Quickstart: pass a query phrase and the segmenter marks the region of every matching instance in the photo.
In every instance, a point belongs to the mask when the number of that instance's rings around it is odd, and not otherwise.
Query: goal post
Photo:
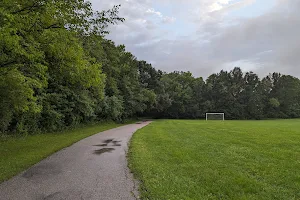
[[[220,120],[224,121],[225,119],[225,113],[206,113],[206,121],[211,120]]]

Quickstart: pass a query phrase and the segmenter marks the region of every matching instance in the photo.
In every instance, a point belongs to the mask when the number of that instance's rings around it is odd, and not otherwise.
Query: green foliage
[[[193,115],[193,110],[190,110],[191,106],[195,105],[193,104],[193,83],[195,79],[194,78],[190,72],[173,72],[175,73],[164,74],[161,80],[164,88],[166,92],[167,92],[172,103],[171,104],[166,110],[164,115],[167,117],[176,118],[185,118],[192,117]]]
[[[101,118],[114,120],[119,121],[122,119],[122,115],[124,111],[123,104],[123,100],[117,97],[118,96],[112,96],[110,97],[106,95],[102,102],[99,103],[98,113],[100,120]]]
[[[270,105],[274,108],[278,108],[280,106],[280,102],[275,98],[271,98],[269,101]]]
[[[56,130],[95,119],[95,107],[104,96],[105,75],[101,72],[101,62],[95,62],[93,58],[85,52],[80,38],[84,35],[96,35],[101,36],[105,33],[109,33],[104,29],[109,25],[125,20],[117,16],[119,5],[108,11],[97,12],[93,11],[90,3],[82,0],[72,0],[64,1],[60,0],[50,1],[22,1],[18,0],[8,1],[1,1],[0,8],[1,23],[0,30],[0,84],[1,98],[0,105],[1,109],[0,116],[1,120],[0,131],[13,131],[24,133],[41,129],[50,130]],[[37,124],[37,127],[33,128],[33,124]]]
[[[23,112],[32,112],[36,113],[40,112],[41,108],[36,102],[36,97],[34,96],[34,92],[32,86],[35,85],[31,82],[30,77],[28,80],[21,72],[16,69],[7,69],[3,68],[5,69],[0,69],[1,74],[0,79],[0,120],[1,122],[0,127],[0,131],[4,132],[11,123],[14,115],[17,115]]]

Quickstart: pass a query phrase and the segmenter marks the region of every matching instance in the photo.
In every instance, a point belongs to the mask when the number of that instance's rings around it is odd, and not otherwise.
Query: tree
[[[261,89],[260,85],[260,81],[257,75],[252,72],[247,72],[244,77],[244,85],[245,85],[243,90],[241,93],[241,102],[244,106],[243,105],[245,114],[243,114],[246,119],[262,119],[264,115],[263,111],[264,107],[263,102],[263,92]]]
[[[177,72],[177,71],[172,73],[166,74],[163,75],[161,80],[165,91],[167,94],[171,102],[170,106],[164,110],[164,112],[163,116],[167,117],[176,118],[185,118],[194,117],[196,111],[192,109],[190,109],[193,104],[193,86],[194,78],[190,72]]]
[[[0,33],[0,84],[1,96],[0,107],[7,108],[9,111],[2,109],[0,116],[3,121],[0,128],[2,131],[18,129],[26,132],[26,123],[30,122],[31,124],[42,123],[47,119],[52,119],[63,126],[87,120],[82,118],[91,117],[93,114],[93,105],[98,98],[103,96],[104,76],[101,71],[101,67],[100,63],[95,63],[92,58],[83,51],[80,38],[90,35],[103,36],[103,34],[108,33],[106,29],[109,24],[113,24],[125,20],[117,16],[119,6],[115,6],[111,10],[99,12],[94,12],[90,3],[83,0],[69,0],[65,1],[59,0],[50,1],[40,0],[36,1],[30,0],[26,1],[16,0],[11,1],[5,0],[0,3],[0,14],[1,18]],[[63,98],[65,102],[64,107],[58,109],[60,100],[56,102],[47,99],[53,98],[53,95],[59,99]],[[66,113],[77,113],[75,118],[71,118],[71,122],[67,122],[68,117]],[[71,107],[70,99],[76,99],[74,108]],[[9,91],[11,89],[11,95],[2,95]],[[15,98],[14,95],[22,95],[22,98]],[[51,117],[45,117],[47,112]],[[28,120],[29,116],[33,120]],[[20,84],[16,85],[17,80]]]

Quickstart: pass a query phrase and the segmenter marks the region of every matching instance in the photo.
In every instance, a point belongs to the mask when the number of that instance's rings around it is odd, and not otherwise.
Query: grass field
[[[103,123],[84,127],[57,133],[42,134],[26,136],[27,137],[0,137],[0,183],[15,175],[24,170],[43,159],[55,152],[76,142],[84,138],[100,132],[106,130],[114,128],[125,124],[117,124],[112,122],[110,123]]]
[[[300,199],[300,120],[241,121],[212,121],[182,120],[164,120],[154,122],[148,126],[138,131],[133,137],[130,145],[129,160],[129,166],[141,183],[140,187],[142,199],[155,199],[159,200],[170,199],[196,200],[217,199]]]

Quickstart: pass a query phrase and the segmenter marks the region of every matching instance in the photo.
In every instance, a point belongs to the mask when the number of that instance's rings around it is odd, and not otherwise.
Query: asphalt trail
[[[50,156],[34,166],[9,180],[0,184],[0,199],[3,200],[120,200],[134,200],[138,198],[137,187],[132,175],[127,167],[126,154],[128,148],[127,144],[134,132],[150,123],[151,122],[144,122],[140,123],[128,125],[105,131],[82,140]]]

